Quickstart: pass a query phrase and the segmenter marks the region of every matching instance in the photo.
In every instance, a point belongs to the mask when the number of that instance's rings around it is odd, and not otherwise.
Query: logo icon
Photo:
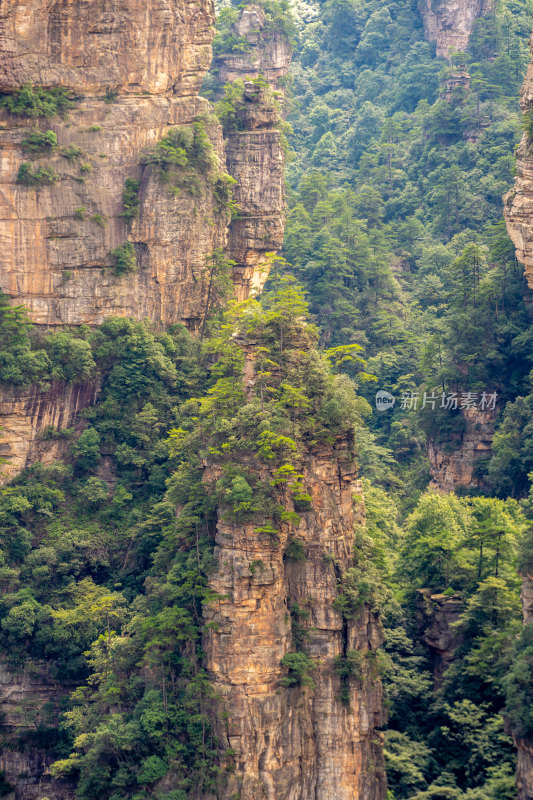
[[[375,398],[375,402],[376,408],[379,412],[383,412],[392,409],[395,403],[395,397],[388,392],[383,390],[379,390],[376,394]]]

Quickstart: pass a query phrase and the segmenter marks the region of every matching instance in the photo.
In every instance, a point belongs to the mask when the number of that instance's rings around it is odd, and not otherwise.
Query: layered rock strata
[[[248,114],[243,114],[242,129],[229,134],[226,145],[208,102],[196,95],[211,58],[213,8],[209,1],[199,4],[175,0],[143,4],[126,0],[47,4],[44,0],[24,7],[14,2],[3,5],[0,21],[0,89],[12,93],[29,79],[36,85],[67,88],[77,95],[67,118],[33,119],[0,111],[0,289],[28,308],[32,321],[43,326],[98,324],[111,315],[150,320],[159,327],[182,321],[193,330],[199,326],[207,305],[207,268],[212,252],[222,249],[235,262],[234,279],[236,298],[243,300],[267,280],[271,254],[281,247],[284,227],[284,172],[277,112],[255,96]],[[1,454],[10,460],[2,475],[11,475],[45,453],[35,442],[46,426],[69,427],[90,392],[74,387],[57,388],[47,395],[34,386],[20,394],[0,388]],[[195,193],[182,190],[175,195],[161,181],[156,165],[143,165],[143,154],[175,126],[189,126],[200,118],[205,125],[221,170],[227,169],[237,180],[234,192],[239,211],[231,226],[229,210],[221,207],[210,177],[198,173]],[[254,42],[254,76],[261,68],[274,81],[287,71],[291,47],[282,34],[269,34],[263,47],[250,15],[259,14],[261,26],[266,24],[263,10],[244,10],[240,26]],[[30,160],[33,169],[53,169],[59,178],[53,185],[28,186],[17,182],[20,166]],[[22,143],[30,134],[52,130],[60,146],[47,154],[29,156]],[[128,242],[133,243],[137,269],[122,275],[115,274],[113,252]],[[135,216],[126,218],[123,195],[127,178],[140,181]]]
[[[50,89],[63,88],[70,91],[76,102],[66,118],[35,120],[3,111],[0,116],[0,289],[28,307],[33,322],[47,326],[80,323],[97,324],[110,315],[127,315],[164,325],[181,320],[193,326],[201,316],[206,288],[202,276],[209,254],[226,244],[229,213],[219,208],[212,185],[199,174],[196,196],[184,190],[176,197],[161,182],[154,166],[141,166],[144,149],[156,143],[174,125],[188,125],[211,109],[197,94],[210,59],[214,17],[212,4],[170,0],[142,3],[128,0],[50,3],[40,0],[26,6],[12,1],[4,4],[0,21],[0,88],[12,93],[28,82]],[[24,151],[22,141],[33,131],[53,130],[60,147],[49,155],[33,156]],[[59,179],[52,185],[27,186],[16,181],[20,166],[31,159],[35,168],[53,168]],[[128,241],[134,243],[138,270],[118,278],[114,273],[112,251]],[[127,177],[140,181],[137,218],[130,224],[125,217],[122,197]],[[225,162],[220,126],[213,121],[206,126],[220,164]]]
[[[476,488],[484,488],[483,479],[477,468],[482,460],[490,456],[495,427],[495,411],[482,411],[477,408],[465,409],[461,412],[464,422],[463,431],[456,433],[452,432],[448,441],[444,446],[428,439],[427,450],[432,479],[431,486],[439,491],[448,492],[454,491],[461,486]]]
[[[252,81],[260,77],[274,90],[279,89],[281,79],[286,76],[290,64],[292,49],[287,36],[279,30],[270,30],[263,10],[260,6],[248,5],[242,12],[232,31],[234,36],[246,40],[249,52],[221,54],[214,59],[212,70],[217,80],[220,94],[227,82],[242,80],[246,86],[244,107],[240,109],[236,127],[225,132],[226,166],[229,174],[236,179],[235,198],[239,211],[230,226],[228,252],[237,265],[234,276],[238,298],[243,299],[251,292],[261,290],[271,266],[271,255],[282,246],[285,218],[284,170],[284,155],[279,127],[280,111]]]
[[[53,732],[57,729],[60,713],[69,692],[73,687],[67,683],[53,679],[44,663],[29,662],[21,671],[13,671],[2,661],[0,667],[0,705],[2,712],[2,739],[0,745],[0,769],[3,774],[7,800],[71,800],[76,789],[67,782],[52,778],[47,771],[54,758],[43,744],[43,732]]]
[[[257,524],[236,525],[220,519],[216,539],[217,568],[209,583],[221,599],[204,611],[209,624],[204,642],[208,669],[227,721],[219,735],[234,755],[229,759],[232,770],[223,798],[239,797],[243,800],[332,800],[383,800],[386,790],[380,734],[375,731],[382,722],[381,685],[371,666],[382,639],[378,618],[363,608],[357,618],[347,621],[331,606],[339,592],[339,581],[352,562],[355,523],[364,520],[360,487],[345,446],[341,442],[333,449],[315,449],[307,455],[302,466],[305,484],[312,497],[312,511],[301,514],[301,522],[291,535],[284,525],[278,538],[255,531]],[[314,687],[282,685],[288,671],[279,664],[284,655],[296,649],[291,628],[291,623],[305,627],[305,650],[314,663]],[[361,656],[362,678],[350,686],[349,705],[340,701],[341,685],[334,659],[354,650]],[[305,560],[294,560],[283,555],[290,535],[297,537],[305,550]]]
[[[248,52],[237,52],[218,56],[214,61],[213,70],[217,75],[220,85],[237,80],[260,75],[274,88],[280,88],[280,81],[287,74],[292,54],[292,47],[286,35],[280,30],[269,26],[264,12],[261,6],[249,4],[242,12],[232,31],[235,37],[246,40]]]
[[[49,463],[63,455],[69,440],[56,433],[78,426],[78,412],[94,403],[98,390],[97,384],[90,382],[81,384],[55,383],[45,391],[34,385],[18,391],[4,387],[0,392],[0,458],[5,458],[6,462],[0,468],[0,484],[16,474],[23,468],[37,461]]]

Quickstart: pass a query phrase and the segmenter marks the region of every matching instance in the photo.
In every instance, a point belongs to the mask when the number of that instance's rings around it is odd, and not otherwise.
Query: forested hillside
[[[0,488],[0,665],[5,686],[0,796],[24,800],[385,800],[516,800],[517,749],[533,742],[533,646],[531,618],[521,610],[520,583],[533,569],[533,339],[531,296],[503,219],[503,196],[513,188],[516,146],[523,135],[533,139],[533,118],[518,107],[533,19],[533,0],[498,0],[474,22],[466,50],[437,58],[416,0],[261,0],[219,7],[213,61],[201,93],[214,103],[209,114],[181,63],[167,84],[118,81],[101,95],[23,85],[0,96],[8,144],[26,159],[12,178],[26,215],[46,213],[51,277],[42,295],[31,286],[29,311],[0,275],[0,399],[42,422],[41,406],[60,405],[73,387],[91,387],[90,399],[72,413],[65,406],[36,433],[19,474]],[[110,140],[113,118],[124,124],[125,136],[89,156],[68,138],[74,135],[69,117],[83,101],[92,125],[77,128],[90,142]],[[182,40],[197,47],[193,62],[198,85],[211,31],[207,4]],[[100,170],[112,213],[100,213],[90,193],[92,168]],[[55,184],[75,187],[61,218],[50,216]],[[72,271],[60,248],[69,237],[86,256]],[[287,212],[283,249],[271,254],[283,231],[281,179],[285,156]],[[132,121],[144,115],[147,142],[131,144]],[[132,318],[104,313],[109,309],[135,309]],[[390,398],[384,411],[375,405],[378,390]],[[93,29],[114,34],[103,16]],[[21,693],[18,704],[7,695],[11,685]]]

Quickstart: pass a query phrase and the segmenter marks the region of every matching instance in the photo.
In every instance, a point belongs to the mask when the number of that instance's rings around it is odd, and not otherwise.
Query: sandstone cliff
[[[433,663],[433,673],[435,689],[440,686],[444,673],[453,660],[455,652],[461,641],[460,636],[454,626],[464,609],[464,602],[456,597],[442,594],[433,594],[431,589],[422,589],[418,591],[416,614],[416,619],[422,639],[428,647]]]
[[[73,685],[53,679],[44,663],[28,663],[22,670],[16,671],[2,662],[0,666],[0,701],[2,713],[2,736],[0,752],[0,769],[6,784],[6,800],[71,800],[75,788],[67,782],[53,779],[46,770],[55,758],[50,754],[48,734],[56,735],[61,710]]]
[[[0,118],[0,236],[4,246],[0,258],[0,287],[29,308],[33,321],[46,325],[98,323],[111,314],[150,319],[159,324],[199,319],[205,287],[200,275],[211,252],[225,245],[229,215],[218,208],[212,187],[203,184],[198,198],[185,191],[176,197],[162,187],[152,168],[141,166],[141,153],[175,125],[189,125],[200,115],[209,112],[208,103],[198,97],[198,90],[210,60],[214,16],[211,2],[133,2],[48,3],[43,1],[24,6],[14,2],[4,4],[0,24],[1,88],[11,93],[28,81],[47,88],[62,87],[71,91],[76,100],[68,116],[36,121],[3,111]],[[59,178],[55,185],[31,187],[16,183],[20,164],[29,160],[20,143],[35,127],[55,132],[60,147],[50,156],[38,158],[38,166],[54,168]],[[106,268],[112,266],[111,251],[126,241],[134,242],[139,269],[119,278]],[[131,226],[123,216],[122,195],[126,178],[140,179],[138,217]],[[218,124],[207,125],[218,160],[224,162],[223,144]],[[79,148],[78,156],[64,156],[71,147]]]
[[[212,2],[112,0],[37,2],[24,6],[9,0],[0,12],[0,90],[11,94],[27,81],[46,88],[65,87],[75,100],[68,116],[34,120],[0,111],[0,289],[28,308],[32,319],[42,326],[97,324],[112,314],[151,320],[157,327],[180,321],[197,330],[206,302],[205,266],[214,250],[223,249],[235,262],[236,296],[243,299],[267,277],[270,254],[281,246],[284,219],[283,158],[277,111],[260,91],[247,95],[238,130],[228,131],[226,143],[207,103],[197,93],[209,61],[213,16]],[[279,540],[220,519],[217,535],[217,568],[210,586],[223,597],[205,613],[213,624],[205,638],[207,665],[225,712],[220,734],[228,746],[229,783],[220,793],[220,800],[274,798],[282,800],[383,800],[386,792],[381,737],[376,730],[382,720],[381,687],[374,660],[382,637],[377,616],[364,609],[347,621],[332,606],[353,553],[354,523],[362,521],[362,505],[353,465],[342,441],[334,449],[308,451],[301,467],[313,498],[313,511],[304,512],[296,533],[305,551],[305,560],[293,560],[285,553],[289,531],[283,525]],[[61,442],[44,442],[43,429],[74,427],[79,410],[94,401],[95,386],[54,386],[47,392],[2,390],[3,454],[10,456],[10,474],[38,458],[48,460],[61,454]],[[198,174],[196,191],[168,192],[153,164],[143,164],[143,153],[176,125],[190,127],[201,118],[219,165],[237,180],[234,196],[240,211],[231,223],[228,208],[220,206],[212,182]],[[262,76],[276,89],[290,61],[290,46],[282,35],[268,30],[262,9],[252,6],[244,11],[237,32],[250,42],[250,54],[221,56],[217,64],[221,81]],[[47,779],[48,756],[36,748],[20,749],[17,738],[24,725],[15,715],[5,736],[2,764],[16,800],[67,800],[72,791]],[[63,690],[44,673],[32,679],[26,673],[5,677],[4,701],[14,694],[19,707],[55,706]],[[21,164],[30,160],[22,142],[34,131],[55,133],[59,148],[32,159],[36,166],[54,170],[59,179],[51,185],[29,186],[16,182]],[[306,649],[314,663],[313,686],[284,686],[281,657],[294,650],[295,608],[307,610],[298,622],[305,629]],[[127,242],[134,246],[137,269],[122,276],[114,274],[112,251]],[[355,651],[360,669],[344,692],[334,659]],[[128,177],[139,182],[136,215],[124,217],[123,191]]]
[[[475,488],[483,488],[483,479],[477,472],[476,468],[480,460],[491,455],[492,441],[494,435],[495,419],[495,412],[473,408],[462,411],[464,426],[462,432],[450,434],[450,439],[445,446],[428,439],[427,449],[432,479],[431,486],[440,491],[447,492],[455,491],[460,486]]]
[[[238,129],[227,130],[225,134],[226,166],[229,174],[237,180],[235,199],[239,208],[238,217],[231,222],[229,233],[228,252],[237,265],[235,276],[237,296],[242,300],[252,291],[260,289],[268,276],[270,265],[268,254],[279,250],[283,240],[285,211],[284,180],[284,157],[279,126],[279,112],[259,89],[250,84],[245,96],[246,106],[240,110]],[[280,81],[288,72],[292,49],[288,38],[280,30],[269,30],[263,9],[256,5],[248,5],[243,11],[233,30],[235,36],[245,39],[249,48],[249,52],[221,54],[214,59],[212,70],[216,78],[220,93],[227,82],[255,79],[261,76],[273,90],[278,90]]]
[[[75,427],[79,411],[94,403],[99,388],[94,383],[76,384],[54,383],[46,392],[33,385],[24,390],[15,391],[6,387],[0,393],[0,414],[1,426],[0,457],[5,458],[7,462],[0,467],[1,483],[18,473],[23,468],[37,461],[49,463],[62,455],[68,443],[65,438],[46,435],[47,429],[63,430]]]
[[[419,10],[423,20],[425,35],[428,40],[436,43],[436,55],[447,59],[450,49],[465,50],[476,19],[487,13],[492,8],[492,0],[419,0]]]
[[[120,1],[110,5],[101,1],[92,3],[35,3],[25,8],[14,2],[3,5],[0,20],[0,89],[12,93],[28,78],[37,85],[71,89],[76,102],[66,118],[34,119],[0,111],[0,289],[28,308],[33,322],[44,326],[98,324],[112,314],[150,320],[159,327],[180,321],[195,330],[203,317],[208,287],[206,267],[214,250],[224,249],[235,262],[234,276],[236,296],[242,300],[266,281],[270,262],[267,255],[281,247],[284,227],[284,161],[276,115],[254,102],[241,130],[230,133],[225,147],[221,128],[198,92],[210,60],[214,15],[210,1],[201,4],[173,1],[143,4]],[[8,389],[1,390],[0,427],[3,431],[0,455],[9,457],[4,479],[44,454],[35,444],[46,426],[71,427],[76,413],[95,398],[88,388],[56,387],[46,394],[32,387],[16,396]],[[198,118],[203,120],[221,171],[226,169],[238,180],[233,193],[240,212],[230,225],[230,213],[219,201],[213,182],[199,173],[194,191],[169,192],[153,164],[143,165],[143,154],[175,126],[191,126]],[[261,44],[260,29],[266,23],[262,9],[244,10],[240,24],[253,42],[253,76],[262,68],[273,82],[287,72],[291,47],[282,34],[269,35]],[[52,168],[60,179],[52,185],[27,186],[16,182],[20,167],[30,159],[22,144],[32,132],[53,130],[59,145],[53,152],[33,157],[34,168]],[[127,242],[133,243],[137,268],[120,276],[114,273],[112,252]],[[127,178],[139,181],[135,216],[126,217],[123,196]],[[247,64],[232,67],[236,75],[247,74]],[[219,64],[227,80],[231,77],[223,57]],[[59,450],[48,447],[48,458]]]
[[[238,526],[221,520],[218,525],[216,555],[218,567],[210,581],[211,588],[222,596],[221,601],[206,610],[206,618],[215,625],[209,626],[204,645],[213,684],[221,697],[227,722],[220,734],[232,753],[233,771],[223,798],[240,796],[241,800],[333,800],[383,800],[386,790],[380,735],[374,729],[382,723],[381,686],[371,666],[382,637],[377,617],[362,608],[357,618],[347,621],[333,608],[340,578],[352,561],[355,522],[362,522],[363,511],[359,485],[344,443],[338,443],[334,449],[315,449],[305,456],[301,471],[312,498],[312,511],[301,514],[302,520],[294,534],[303,545],[306,558],[296,561],[284,555],[289,534],[285,526],[278,541],[267,534],[254,533],[255,524]],[[313,687],[283,687],[282,680],[287,671],[279,664],[284,655],[295,650],[291,622],[305,629],[305,650],[314,662]],[[360,679],[352,681],[348,704],[341,702],[341,684],[333,660],[356,650],[362,663]]]

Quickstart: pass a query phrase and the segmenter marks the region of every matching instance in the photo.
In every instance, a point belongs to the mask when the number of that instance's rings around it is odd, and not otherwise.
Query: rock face
[[[438,57],[448,58],[450,49],[465,50],[476,19],[489,12],[492,6],[492,0],[419,0],[419,10],[423,20],[425,34],[427,39],[432,42],[436,42],[436,53]]]
[[[59,431],[76,426],[78,412],[93,403],[99,389],[94,383],[74,384],[54,383],[48,390],[44,391],[35,386],[19,391],[0,387],[0,416],[1,426],[0,457],[5,458],[7,462],[0,467],[0,484],[15,475],[23,468],[37,461],[48,463],[57,459],[63,453],[68,442],[64,439],[44,435],[47,428]]]
[[[262,93],[250,92],[245,98],[247,104],[241,113],[242,130],[228,132],[226,140],[227,168],[229,174],[237,180],[234,196],[239,208],[238,217],[232,221],[229,232],[228,251],[238,267],[234,270],[237,296],[244,300],[251,292],[260,290],[267,278],[270,268],[269,253],[273,254],[282,246],[285,217],[284,172],[284,157],[280,140],[280,132],[275,127],[278,117],[277,111],[262,97]]]
[[[454,491],[460,486],[483,488],[483,479],[476,474],[476,466],[481,458],[490,457],[495,424],[495,411],[482,411],[477,408],[463,410],[464,427],[460,433],[451,433],[449,442],[445,448],[428,439],[427,449],[432,478],[431,486],[439,491],[448,492]]]
[[[46,748],[39,744],[38,730],[42,739],[44,730],[52,731],[57,728],[61,706],[73,686],[54,680],[50,675],[45,664],[32,662],[19,672],[12,671],[4,662],[0,662],[0,701],[2,712],[2,732],[0,738],[0,769],[3,773],[5,781],[12,787],[6,796],[7,800],[70,800],[74,795],[75,788],[66,782],[54,779],[47,773],[47,769],[54,759]]]
[[[504,198],[504,214],[509,235],[515,246],[517,259],[524,264],[526,277],[528,282],[529,288],[533,288],[533,151],[529,135],[525,133],[517,150],[516,167],[516,176],[514,186]],[[529,66],[521,89],[520,105],[524,113],[529,113],[533,105],[533,60]],[[533,48],[533,37],[530,41],[530,48]]]
[[[51,4],[43,0],[24,7],[12,1],[1,6],[0,23],[0,88],[11,92],[30,77],[34,84],[75,90],[78,100],[66,119],[36,120],[0,112],[0,289],[28,308],[33,322],[46,326],[97,324],[114,315],[150,320],[159,327],[182,321],[193,330],[198,327],[205,311],[207,288],[206,264],[214,250],[223,249],[235,261],[234,278],[236,295],[241,301],[265,283],[270,263],[267,255],[281,247],[284,227],[284,161],[277,124],[278,113],[255,96],[239,130],[231,133],[225,148],[221,128],[210,113],[210,103],[196,95],[210,60],[213,16],[211,2],[188,3],[183,0],[163,0],[142,4],[123,0]],[[46,426],[70,427],[78,410],[92,401],[89,387],[57,387],[45,394],[33,386],[18,395],[0,386],[0,455],[10,459],[2,474],[9,477],[37,458],[52,458],[60,449],[39,443],[38,435]],[[230,213],[220,206],[211,181],[199,174],[194,195],[184,190],[175,196],[161,182],[156,166],[141,164],[143,153],[175,125],[188,126],[202,118],[222,170],[226,168],[238,181],[234,192],[240,215],[230,224]],[[60,147],[50,154],[33,158],[33,168],[53,168],[60,178],[54,185],[31,187],[16,183],[19,167],[30,159],[21,142],[34,131],[54,131]],[[243,11],[242,31],[249,32],[257,59],[252,74],[262,65],[273,82],[288,70],[290,46],[281,34],[268,36],[263,49],[248,10]],[[114,275],[112,251],[126,242],[134,244],[137,270],[121,276]],[[123,193],[128,177],[139,181],[137,216],[129,220],[124,215]],[[118,93],[113,102],[104,102],[103,95],[110,89]],[[76,157],[61,156],[74,146],[80,150]],[[262,26],[265,14],[258,9]]]
[[[433,673],[435,688],[440,686],[444,673],[452,661],[456,650],[462,639],[453,625],[458,619],[464,609],[464,602],[454,597],[441,594],[433,594],[431,588],[418,590],[416,617],[417,623],[423,640],[428,647],[433,660]]]
[[[225,169],[226,155],[220,126],[210,114],[209,103],[196,95],[210,60],[213,16],[212,3],[160,0],[142,3],[123,0],[73,3],[39,1],[26,6],[8,1],[0,17],[0,87],[11,93],[27,81],[50,88],[62,87],[76,92],[76,102],[67,117],[41,120],[0,112],[0,276],[0,289],[28,308],[33,321],[40,325],[98,324],[111,315],[129,316],[165,325],[180,321],[195,329],[202,318],[207,294],[206,266],[212,253],[227,246],[230,216],[207,177],[199,173],[194,194],[184,189],[176,196],[163,185],[154,165],[142,166],[143,153],[173,127],[203,119],[221,169]],[[269,263],[264,254],[280,248],[284,222],[283,155],[275,120],[256,117],[228,143],[227,163],[239,181],[235,198],[240,208],[239,219],[232,224],[228,255],[236,260],[235,281],[239,299],[264,282]],[[250,10],[245,10],[240,24],[253,41],[254,65],[234,69],[234,75],[263,73],[274,82],[288,70],[291,50],[285,35],[272,33],[260,46],[261,30],[253,29]],[[23,150],[22,142],[34,130],[53,130],[60,146],[52,154],[35,156]],[[33,187],[16,183],[20,165],[30,161],[33,169],[52,168],[60,178],[55,184]],[[132,241],[138,267],[132,274],[114,275],[112,250]],[[140,181],[136,219],[124,218],[123,191],[128,177]]]
[[[268,276],[271,263],[267,254],[276,252],[282,245],[285,219],[284,156],[279,128],[280,115],[278,110],[250,80],[261,76],[273,90],[278,90],[280,79],[287,74],[293,50],[288,39],[281,31],[269,30],[263,9],[259,6],[249,5],[243,11],[233,30],[234,36],[246,39],[250,51],[245,53],[220,54],[214,61],[213,71],[216,75],[220,93],[227,82],[242,80],[246,82],[245,107],[239,111],[238,129],[226,131],[226,164],[228,172],[237,182],[234,196],[240,212],[230,225],[228,252],[237,265],[235,276],[237,295],[242,300],[253,291],[260,290]]]
[[[192,0],[60,0],[33,0],[29,3],[21,3],[17,0],[3,0],[0,12],[0,91],[12,90],[29,81],[46,87],[65,86],[82,95],[97,95],[109,90],[118,90],[121,94],[145,92],[157,94],[171,91],[177,96],[193,96],[197,94],[211,58],[212,27],[214,20],[214,8],[209,0],[199,3]]]
[[[207,102],[197,97],[178,98],[169,94],[149,97],[125,96],[110,104],[95,98],[81,99],[66,121],[55,118],[39,124],[41,130],[53,130],[61,147],[54,155],[34,160],[37,167],[53,168],[60,178],[54,185],[33,187],[17,184],[17,175],[21,164],[28,161],[20,143],[31,131],[27,120],[3,112],[0,116],[0,237],[5,244],[0,255],[0,287],[17,302],[25,304],[33,321],[41,325],[96,324],[113,315],[149,319],[160,326],[182,321],[194,327],[201,317],[205,298],[205,280],[201,279],[211,252],[226,245],[229,213],[219,210],[213,188],[204,176],[199,176],[199,197],[185,191],[176,197],[162,183],[155,167],[139,163],[147,146],[155,144],[174,125],[187,125],[209,110]],[[129,240],[135,245],[137,271],[116,277],[111,252]],[[140,180],[138,215],[130,224],[125,217],[122,197],[127,177]],[[218,123],[206,125],[219,160],[224,163],[223,141]],[[60,149],[72,146],[82,148],[80,158],[64,158]]]
[[[372,800],[383,800],[386,790],[380,734],[374,729],[382,723],[381,686],[371,667],[382,636],[377,618],[364,609],[358,618],[348,622],[331,606],[338,593],[338,580],[351,563],[355,521],[362,522],[363,509],[353,465],[342,442],[333,450],[314,450],[305,457],[301,472],[312,497],[312,511],[301,514],[302,521],[294,533],[305,549],[305,561],[284,557],[289,533],[285,526],[277,541],[268,534],[254,533],[257,524],[239,525],[219,520],[215,553],[218,567],[209,584],[222,598],[204,611],[209,622],[204,644],[208,667],[216,692],[220,695],[227,722],[220,735],[232,752],[233,771],[222,796],[226,800],[237,796],[243,800]],[[285,687],[281,681],[288,671],[279,664],[284,655],[295,650],[294,625],[305,638],[305,650],[316,666],[312,674],[315,687]],[[354,649],[362,659],[362,679],[351,684],[349,706],[340,701],[341,684],[333,661]]]
[[[234,36],[245,38],[250,51],[242,53],[221,54],[215,61],[213,66],[218,75],[218,79],[221,85],[237,80],[261,74],[266,81],[274,88],[278,88],[279,82],[288,72],[292,54],[292,47],[287,37],[279,30],[270,30],[263,9],[256,5],[248,5],[243,11],[239,20],[234,26],[233,30]]]

